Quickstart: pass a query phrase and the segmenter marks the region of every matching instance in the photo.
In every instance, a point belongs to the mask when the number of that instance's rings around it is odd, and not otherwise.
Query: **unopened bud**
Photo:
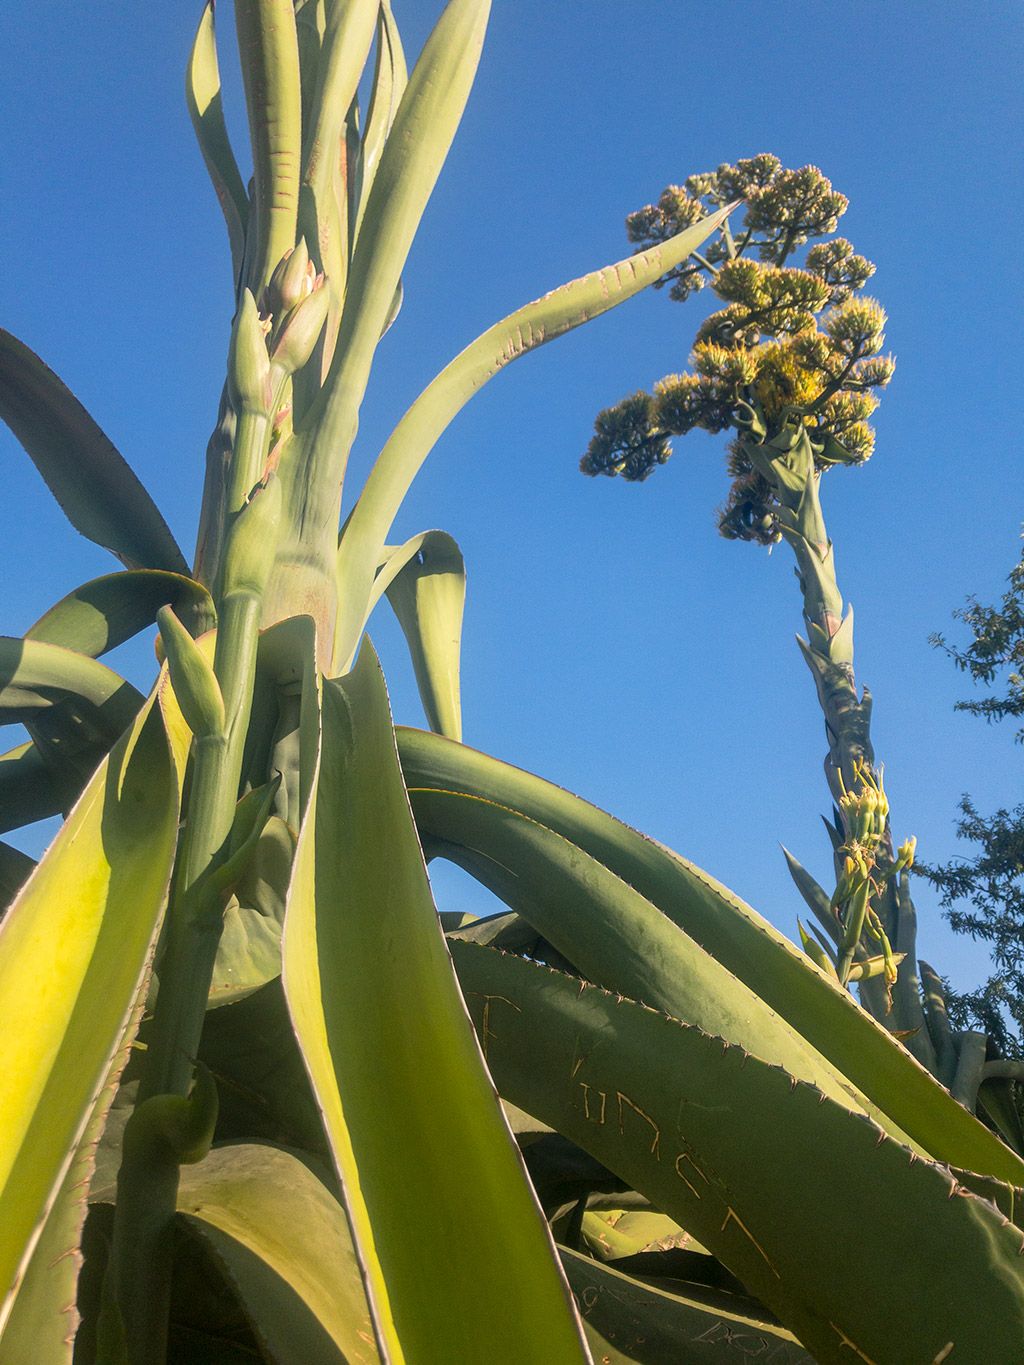
[[[896,870],[908,870],[913,866],[916,850],[917,837],[911,836],[897,849]]]
[[[296,306],[311,292],[315,275],[315,268],[310,260],[304,236],[294,248],[286,252],[276,267],[267,286],[266,297],[269,310],[275,318],[279,318]]]
[[[250,290],[246,289],[243,293],[233,328],[229,350],[227,376],[229,396],[236,411],[265,411],[270,404],[270,363],[267,348],[267,331]]]
[[[286,374],[291,375],[301,370],[311,356],[324,326],[330,304],[330,292],[323,277],[318,277],[313,289],[288,315],[274,345],[272,356],[273,364]]]
[[[277,552],[277,534],[282,508],[282,492],[279,478],[271,472],[265,484],[259,485],[248,501],[237,514],[228,535],[223,572],[223,590],[225,596],[235,593],[248,593],[258,596],[262,594],[270,575]]]
[[[166,658],[172,687],[183,716],[195,736],[201,738],[224,733],[225,711],[221,690],[210,662],[197,643],[178,619],[170,605],[158,609],[157,616],[163,652]]]

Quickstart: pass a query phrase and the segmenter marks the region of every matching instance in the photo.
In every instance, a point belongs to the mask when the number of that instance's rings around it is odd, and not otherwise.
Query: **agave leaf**
[[[9,1313],[24,1269],[91,1117],[112,1062],[124,1038],[160,921],[176,839],[181,775],[190,735],[165,686],[161,684],[163,716],[154,706],[156,692],[97,773],[0,925],[0,1016],[19,1025],[7,1034],[0,1086],[0,1293],[4,1294],[0,1330]]]
[[[375,348],[384,330],[411,243],[456,131],[475,75],[489,10],[489,0],[449,0],[421,53],[406,88],[370,190],[350,268],[336,349],[325,386],[316,438],[293,474],[296,489],[315,502],[323,501],[335,515],[338,492],[355,430]]]
[[[692,1251],[697,1245],[691,1235],[668,1216],[651,1209],[643,1210],[614,1209],[592,1210],[588,1208],[583,1217],[582,1233],[594,1256],[605,1261],[627,1257],[649,1250],[655,1251],[688,1248]]]
[[[335,662],[339,667],[350,658],[359,640],[362,606],[371,591],[373,576],[392,523],[409,487],[440,435],[471,397],[509,362],[622,303],[681,262],[720,226],[733,206],[728,206],[663,244],[568,283],[508,315],[471,342],[425,389],[400,421],[381,452],[342,533],[338,551],[337,572],[342,605],[335,643]],[[399,135],[397,127],[388,145]]]
[[[201,1164],[183,1169],[178,1199],[179,1216],[210,1250],[237,1294],[256,1337],[273,1365],[372,1365],[379,1360],[359,1268],[343,1208],[310,1169],[289,1152],[256,1143],[215,1148]]]
[[[195,637],[215,625],[215,610],[209,593],[203,585],[188,577],[163,571],[135,570],[100,577],[81,585],[50,608],[25,634],[25,638],[61,646],[94,659],[123,643],[154,623],[157,610],[164,605],[171,605],[179,618]]]
[[[397,732],[408,787],[478,795],[519,811],[571,841],[614,872],[657,907],[790,1024],[875,1104],[936,1159],[1023,1185],[1024,1162],[963,1107],[878,1024],[767,921],[701,869],[563,789],[471,749],[422,731],[399,728]]]
[[[188,567],[159,511],[127,463],[74,395],[35,353],[8,332],[0,328],[0,415],[22,444],[73,526],[83,535],[114,553],[128,568],[153,568],[187,576]]]
[[[610,1365],[681,1365],[742,1365],[754,1358],[775,1365],[813,1365],[812,1359],[788,1330],[772,1322],[756,1302],[733,1296],[706,1303],[693,1286],[674,1285],[672,1292],[629,1276],[562,1246],[558,1252],[577,1301],[595,1359]]]
[[[15,1298],[11,1315],[0,1341],[0,1356],[6,1365],[32,1365],[43,1360],[49,1365],[70,1365],[80,1316],[77,1290],[82,1266],[82,1241],[88,1194],[97,1174],[97,1156],[118,1087],[143,1010],[145,990],[137,992],[134,1009],[82,1137],[43,1226]]]
[[[940,1359],[951,1343],[965,1360],[1013,1360],[1024,1335],[1024,1235],[989,1202],[959,1186],[947,1168],[921,1160],[868,1119],[835,1104],[816,1089],[694,1027],[546,968],[489,948],[453,941],[451,953],[500,1092],[582,1146],[687,1229],[787,1326],[822,1365],[862,1359],[885,1365]],[[898,1302],[898,1322],[883,1308]]]
[[[241,274],[249,209],[248,197],[232,150],[224,118],[214,22],[214,0],[207,0],[190,55],[186,75],[186,102],[202,155],[226,223],[231,251],[234,277],[237,282]]]
[[[352,676],[324,682],[320,771],[299,840],[284,933],[284,985],[295,1029],[324,1118],[342,1185],[382,1354],[388,1360],[583,1361],[586,1355],[548,1234],[473,1038],[441,933],[399,768],[383,679],[372,649],[367,645]],[[442,1274],[425,1273],[421,1246],[428,1236],[443,1261]]]
[[[871,1108],[836,1069],[746,986],[649,901],[577,845],[533,819],[493,802],[450,792],[409,789],[418,826],[447,840],[453,858],[502,898],[557,949],[569,956],[588,980],[640,1000],[733,1043],[815,1085],[838,1102],[864,1113]]]
[[[79,713],[112,738],[120,734],[136,715],[143,702],[142,696],[132,685],[101,663],[56,645],[9,637],[0,637],[0,723],[33,719],[36,713],[61,702],[70,702]]]
[[[368,197],[386,140],[392,128],[408,79],[405,56],[389,0],[380,0],[375,64],[365,128],[363,133],[356,195],[357,209],[352,235],[354,241],[357,236]]]
[[[293,0],[241,0],[235,7],[236,26],[248,117],[254,172],[255,240],[248,266],[248,284],[257,300],[285,251],[295,247],[301,155],[301,108],[299,56]]]
[[[7,908],[36,865],[34,860],[19,850],[5,843],[0,842],[0,915]]]
[[[57,814],[64,810],[73,802],[75,793],[54,771],[34,742],[30,741],[17,746],[0,757],[0,832],[5,832]]]
[[[339,149],[344,139],[346,122],[366,60],[377,20],[378,0],[356,0],[352,3],[333,5],[329,8],[318,64],[318,77],[312,109],[313,123],[305,146],[299,224],[313,258],[326,275],[339,304],[343,294],[348,261],[349,239],[347,220],[348,186],[335,183]]]
[[[457,542],[445,532],[434,530],[419,534],[398,547],[387,547],[375,584],[370,610],[385,591],[400,623],[408,645],[423,706],[432,730],[460,741],[462,730],[460,691],[461,632],[465,598],[465,563]]]

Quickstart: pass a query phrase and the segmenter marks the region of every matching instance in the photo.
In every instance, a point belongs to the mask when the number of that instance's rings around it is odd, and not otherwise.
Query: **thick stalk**
[[[232,519],[221,572],[222,584],[214,668],[224,705],[224,730],[204,736],[196,742],[186,825],[181,839],[159,973],[160,983],[139,1100],[156,1106],[189,1093],[222,925],[220,902],[190,892],[223,851],[234,816],[253,695],[263,591],[275,555],[280,517],[280,488],[275,479],[258,489]],[[111,1264],[131,1365],[162,1365],[177,1189],[177,1167],[152,1174],[144,1162],[126,1172],[118,1197]]]
[[[866,687],[858,697],[854,671],[853,608],[845,610],[835,571],[834,549],[826,530],[819,494],[820,479],[807,429],[801,425],[786,428],[770,442],[743,441],[743,448],[754,467],[771,482],[779,502],[779,526],[796,559],[807,639],[798,641],[812,673],[825,722],[828,750],[825,761],[826,778],[837,811],[843,791],[860,790],[863,772],[876,776],[875,758],[870,736],[871,695]],[[916,916],[906,884],[901,895],[894,876],[872,904],[895,950],[906,954],[894,986],[891,1011],[883,990],[861,991],[862,1004],[888,1029],[906,1034],[906,1047],[935,1074],[939,1066],[922,1005],[916,953]],[[891,831],[887,825],[879,856],[882,860],[893,861]]]

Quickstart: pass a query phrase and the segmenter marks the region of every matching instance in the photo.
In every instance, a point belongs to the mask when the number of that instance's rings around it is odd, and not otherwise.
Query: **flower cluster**
[[[671,283],[671,297],[681,300],[708,284],[725,306],[710,314],[699,327],[687,372],[666,376],[650,394],[638,393],[600,414],[581,469],[640,482],[671,456],[670,438],[698,428],[715,434],[733,428],[739,434],[729,447],[730,495],[720,515],[720,529],[725,536],[771,543],[778,538],[772,483],[754,468],[743,444],[752,411],[769,436],[796,420],[808,429],[820,471],[835,463],[861,463],[871,455],[875,439],[869,420],[878,403],[876,392],[890,382],[896,363],[882,354],[886,314],[876,301],[859,294],[875,268],[841,236],[809,246],[800,266],[790,258],[811,239],[833,232],[848,202],[814,166],[788,171],[775,156],[763,154],[668,187],[657,202],[629,216],[626,229],[639,250],[670,238],[717,206],[743,197],[746,215],[739,232],[725,225],[716,239],[659,283]]]

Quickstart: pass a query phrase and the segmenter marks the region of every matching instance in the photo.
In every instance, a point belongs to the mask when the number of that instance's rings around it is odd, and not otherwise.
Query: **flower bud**
[[[291,376],[302,368],[309,359],[323,329],[330,304],[330,292],[322,275],[317,280],[310,292],[289,314],[275,342],[271,358],[275,366]]]
[[[222,734],[225,726],[225,709],[220,687],[211,665],[200,647],[178,619],[170,605],[166,605],[157,611],[157,621],[174,693],[186,722],[197,738]]]
[[[310,273],[311,264],[304,236],[294,248],[285,253],[272,274],[266,290],[266,300],[269,312],[277,319],[299,304],[312,290],[315,269]]]
[[[248,593],[260,597],[268,581],[277,552],[277,534],[282,508],[282,492],[279,478],[272,473],[265,484],[258,485],[246,504],[238,512],[228,536],[223,569],[223,590],[225,597],[235,593]]]
[[[227,373],[228,391],[232,405],[236,410],[265,411],[270,404],[270,365],[267,347],[267,329],[260,316],[252,293],[247,288],[243,293],[233,328],[229,350]]]

